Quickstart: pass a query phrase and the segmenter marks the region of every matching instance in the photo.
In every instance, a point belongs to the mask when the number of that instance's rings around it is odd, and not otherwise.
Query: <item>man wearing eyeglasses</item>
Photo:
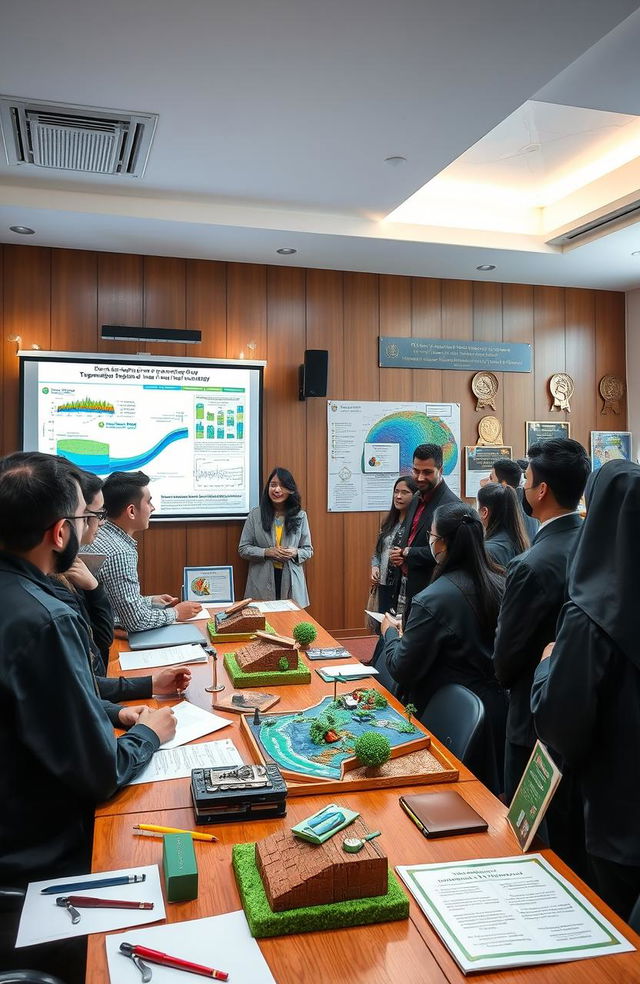
[[[178,603],[178,598],[166,595],[145,596],[141,594],[137,567],[138,563],[137,545],[134,534],[148,530],[150,518],[154,510],[149,487],[149,477],[141,471],[131,472],[113,472],[106,480],[102,488],[107,521],[97,532],[92,544],[84,548],[83,552],[105,554],[107,559],[99,572],[99,579],[106,591],[118,624],[128,633],[160,627],[178,621],[187,621],[201,609],[201,605],[186,601]]]
[[[0,460],[0,723],[0,845],[0,883],[21,887],[34,880],[79,874],[89,870],[94,808],[141,772],[157,748],[175,735],[175,718],[170,707],[142,712],[129,732],[117,740],[96,690],[90,666],[88,638],[85,621],[54,595],[49,575],[66,571],[74,562],[87,517],[79,485],[68,465],[54,456],[35,453],[16,453]],[[15,931],[7,954],[7,940],[11,937],[8,915],[0,914],[0,967],[10,968]],[[18,951],[19,965],[24,966],[24,951]]]

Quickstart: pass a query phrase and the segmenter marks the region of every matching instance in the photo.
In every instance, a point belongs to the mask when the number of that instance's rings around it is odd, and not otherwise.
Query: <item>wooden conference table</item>
[[[460,770],[459,782],[343,793],[345,805],[359,812],[369,827],[384,832],[380,842],[393,865],[517,855],[517,844],[505,821],[506,808],[447,751],[446,755]],[[262,940],[258,943],[278,984],[442,984],[466,979],[412,897],[409,920],[370,926]],[[133,823],[146,823],[194,829],[189,778],[128,787],[96,811],[92,869],[96,871],[162,863],[162,839],[133,836]],[[289,797],[286,818],[217,825],[200,829],[215,833],[220,843],[194,842],[199,870],[199,897],[191,903],[167,904],[167,922],[177,922],[230,912],[242,908],[230,862],[233,844],[261,839],[285,825],[290,827],[334,799],[335,794]],[[454,788],[489,822],[489,832],[427,841],[401,810],[397,800],[402,793]],[[640,951],[568,963],[474,975],[475,980],[517,984],[636,984],[640,979]],[[280,687],[274,712],[305,708],[332,691],[313,670],[320,664],[311,662],[312,679],[309,685]],[[640,938],[549,850],[541,850],[545,857],[612,921],[638,949]],[[87,979],[92,984],[109,984],[103,933],[89,937]],[[212,697],[203,690],[210,682],[211,666],[193,665],[188,699],[210,710]],[[230,727],[201,739],[231,738],[245,761],[255,760],[240,726],[240,715],[214,712],[231,720]],[[290,634],[292,626],[302,618],[299,612],[269,613],[268,620],[280,634]],[[317,646],[339,645],[318,623]],[[117,653],[127,643],[116,643],[110,673],[118,675]],[[229,692],[232,688],[220,659],[218,676]],[[237,648],[237,644],[215,645],[219,653]],[[197,623],[206,633],[205,621]],[[303,619],[314,622],[305,612]]]

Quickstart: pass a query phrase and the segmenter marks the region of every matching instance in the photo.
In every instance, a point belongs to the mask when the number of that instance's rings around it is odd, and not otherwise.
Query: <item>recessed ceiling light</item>
[[[496,269],[496,265],[492,264],[484,264],[476,267],[477,270],[483,272],[492,271]]]
[[[297,249],[288,247],[285,247],[277,249],[277,253],[283,255],[292,255],[297,253]]]
[[[384,162],[392,166],[398,166],[404,163],[406,163],[407,159],[406,157],[398,155],[394,155],[386,158]]]
[[[29,227],[21,225],[15,225],[9,227],[12,232],[22,235],[30,235],[35,234],[35,230]]]

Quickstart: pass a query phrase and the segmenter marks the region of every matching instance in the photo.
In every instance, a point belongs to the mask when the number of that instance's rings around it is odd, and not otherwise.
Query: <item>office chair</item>
[[[65,984],[61,979],[42,971],[31,969],[20,969],[18,970],[0,970],[0,984]],[[0,912],[15,913],[20,910],[26,893],[24,889],[1,886],[0,891]]]
[[[462,685],[450,684],[440,688],[430,699],[420,718],[421,723],[437,737],[439,741],[467,766],[473,760],[482,741],[485,724],[485,712],[483,703],[477,695]]]
[[[640,934],[640,896],[639,896],[629,916],[628,923],[636,933]]]

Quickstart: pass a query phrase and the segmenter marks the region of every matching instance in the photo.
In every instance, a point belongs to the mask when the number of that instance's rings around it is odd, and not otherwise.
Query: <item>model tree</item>
[[[308,622],[300,622],[295,625],[292,633],[294,638],[301,648],[304,648],[311,644],[317,637],[317,632],[314,626]]]
[[[405,706],[405,710],[407,718],[408,723],[411,724],[412,717],[417,713],[417,708],[415,704],[411,703],[407,703]]]
[[[371,768],[379,767],[389,760],[391,752],[391,745],[389,739],[385,736],[375,731],[367,731],[358,738],[355,744],[354,753],[363,766]]]

